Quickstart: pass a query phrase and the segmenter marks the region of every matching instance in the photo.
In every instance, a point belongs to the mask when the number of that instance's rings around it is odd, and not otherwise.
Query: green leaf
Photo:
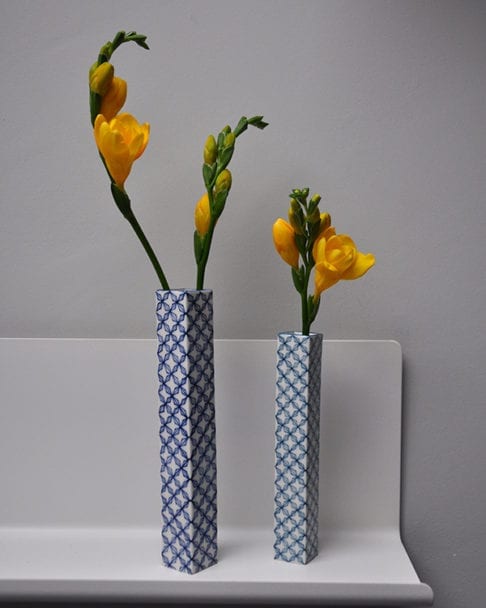
[[[311,324],[315,319],[319,310],[320,304],[320,296],[316,298],[313,297],[315,296],[309,296],[310,312],[309,317]]]
[[[255,116],[249,119],[248,120],[248,124],[249,124],[257,128],[262,130],[267,127],[269,123],[263,121],[263,116]]]
[[[304,235],[295,234],[295,241],[299,252],[304,259],[305,259],[306,253],[307,253],[306,248],[306,239]]]
[[[292,268],[292,277],[294,285],[298,293],[302,293],[303,287],[304,287],[304,283],[303,268],[302,267],[298,270],[293,267]]]
[[[203,238],[205,237],[201,237],[197,231],[196,229],[194,232],[194,251],[196,263],[198,264],[201,259],[203,252]]]
[[[219,219],[219,217],[223,211],[229,191],[227,190],[222,190],[216,194],[214,200],[214,204],[213,208],[215,217]]]
[[[247,129],[248,125],[248,119],[244,116],[242,117],[241,117],[234,131],[236,137],[238,136]]]
[[[234,147],[232,146],[228,148],[224,148],[220,156],[219,163],[219,169],[218,173],[222,171],[229,163],[232,157],[234,151]]]
[[[218,149],[219,150],[223,149],[224,145],[224,141],[226,134],[225,132],[221,131],[218,135],[217,141],[217,145]]]
[[[209,165],[205,163],[202,168],[202,172],[205,185],[208,190],[213,186],[213,181],[215,176],[216,168],[216,164],[210,165]]]

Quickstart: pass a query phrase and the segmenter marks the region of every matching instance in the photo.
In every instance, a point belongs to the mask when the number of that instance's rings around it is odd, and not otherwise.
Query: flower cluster
[[[224,209],[232,184],[232,175],[228,167],[234,152],[236,140],[250,125],[262,130],[268,125],[263,120],[263,116],[255,116],[250,118],[242,117],[233,131],[229,125],[223,128],[216,138],[212,134],[207,137],[204,147],[203,156],[204,162],[202,171],[206,192],[197,203],[195,209],[195,219],[194,250],[197,267],[197,288],[201,289],[203,285],[205,270],[210,250],[214,229]]]
[[[275,248],[284,261],[292,267],[292,276],[295,288],[301,296],[302,308],[302,333],[308,334],[319,309],[321,293],[341,280],[352,280],[363,276],[375,263],[374,255],[361,253],[349,235],[336,233],[336,229],[331,225],[331,218],[328,212],[320,213],[319,206],[321,196],[316,194],[308,200],[309,188],[304,189],[294,189],[290,195],[291,201],[288,213],[289,222],[280,218],[273,224],[273,237]],[[308,290],[311,274],[314,269],[314,292],[309,295]]]
[[[97,60],[91,67],[89,73],[90,101],[90,111],[95,140],[101,157],[110,179],[112,196],[119,209],[132,226],[144,248],[155,270],[164,289],[169,289],[169,284],[155,254],[133,212],[130,199],[125,189],[125,182],[131,171],[133,163],[143,154],[149,141],[150,127],[148,123],[141,124],[129,113],[120,113],[127,96],[127,82],[115,75],[114,67],[110,62],[113,53],[121,44],[132,41],[147,50],[146,37],[136,33],[119,31],[113,39],[101,47]],[[205,270],[209,255],[214,229],[223,210],[232,184],[232,175],[227,167],[233,155],[236,138],[251,125],[263,130],[267,125],[261,115],[250,118],[242,117],[233,131],[227,125],[216,138],[211,135],[207,138],[204,150],[203,176],[206,192],[196,205],[195,218],[194,248],[197,267],[197,289],[203,289]]]

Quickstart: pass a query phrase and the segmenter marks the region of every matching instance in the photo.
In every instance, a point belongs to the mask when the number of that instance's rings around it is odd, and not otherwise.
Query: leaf
[[[220,165],[220,171],[222,171],[229,163],[232,157],[234,151],[234,147],[232,146],[233,147],[226,148],[222,151],[219,163]]]
[[[216,218],[219,218],[224,208],[229,191],[227,190],[222,190],[215,195],[214,202],[214,213]]]
[[[247,129],[248,125],[248,119],[244,116],[242,117],[241,117],[234,131],[236,137],[238,136]]]
[[[304,235],[295,234],[295,241],[299,252],[304,259],[305,259],[306,253],[306,239]]]
[[[249,119],[248,120],[248,124],[250,124],[255,127],[262,130],[267,127],[269,123],[263,121],[263,116],[255,116]]]
[[[292,268],[292,277],[294,285],[297,291],[300,293],[302,292],[304,285],[304,280],[302,270],[302,268],[298,269],[298,270],[293,267]]]
[[[194,251],[196,262],[197,264],[200,260],[203,252],[203,248],[202,239],[196,229],[194,232]]]
[[[202,168],[202,172],[205,185],[208,190],[212,187],[216,169],[216,164],[210,165],[209,165],[205,163]]]

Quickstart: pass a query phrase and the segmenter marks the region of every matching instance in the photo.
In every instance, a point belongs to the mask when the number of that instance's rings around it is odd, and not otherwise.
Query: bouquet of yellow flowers
[[[331,224],[330,214],[326,212],[321,213],[319,209],[321,198],[320,194],[315,194],[308,200],[309,188],[293,189],[290,195],[291,202],[288,213],[288,222],[279,217],[273,226],[273,237],[275,248],[284,261],[292,267],[292,277],[294,285],[301,297],[302,323],[302,333],[308,336],[312,323],[315,319],[319,309],[321,293],[341,280],[352,280],[362,276],[375,264],[375,257],[370,253],[366,254],[359,252],[352,238],[345,234],[336,234],[336,230]],[[314,269],[314,292],[308,295],[309,282]]]
[[[94,131],[94,137],[103,163],[110,179],[112,196],[118,208],[131,225],[144,248],[157,274],[163,289],[169,290],[169,284],[161,266],[132,209],[131,202],[125,188],[125,182],[131,171],[133,163],[143,154],[149,141],[150,127],[148,123],[140,124],[134,116],[126,112],[119,113],[125,103],[127,95],[127,82],[114,74],[114,67],[110,61],[113,54],[118,47],[127,42],[133,42],[147,50],[146,36],[132,32],[119,31],[112,40],[101,47],[97,59],[89,70],[90,106],[91,121]],[[255,116],[250,118],[242,117],[233,131],[229,126],[224,127],[216,139],[212,134],[207,138],[204,148],[204,162],[202,171],[206,191],[195,207],[194,250],[197,268],[197,289],[203,289],[204,278],[215,226],[224,209],[232,183],[232,176],[228,166],[233,155],[236,140],[250,125],[263,130],[267,125],[262,116]]]

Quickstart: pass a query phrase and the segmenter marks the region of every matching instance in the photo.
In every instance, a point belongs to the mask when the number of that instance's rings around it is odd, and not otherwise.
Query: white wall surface
[[[233,189],[217,230],[206,282],[215,292],[215,331],[219,338],[272,338],[277,331],[299,328],[299,303],[286,266],[274,253],[270,229],[275,218],[286,213],[290,188],[307,186],[321,194],[338,230],[353,235],[361,250],[374,252],[378,263],[362,280],[338,285],[325,294],[315,328],[330,338],[392,338],[401,342],[405,356],[403,507],[403,537],[421,577],[434,588],[438,608],[476,607],[483,604],[485,559],[485,349],[486,3],[467,1],[228,1],[0,0],[1,132],[0,227],[0,335],[7,337],[153,337],[156,277],[130,227],[115,207],[92,138],[88,110],[87,72],[101,45],[122,28],[147,34],[150,52],[127,43],[112,57],[118,74],[129,81],[127,110],[151,124],[151,141],[144,156],[136,163],[126,185],[136,213],[175,287],[193,285],[195,273],[192,253],[193,207],[202,192],[201,153],[206,136],[245,115],[263,114],[271,125],[263,132],[252,129],[240,137],[232,164]]]

